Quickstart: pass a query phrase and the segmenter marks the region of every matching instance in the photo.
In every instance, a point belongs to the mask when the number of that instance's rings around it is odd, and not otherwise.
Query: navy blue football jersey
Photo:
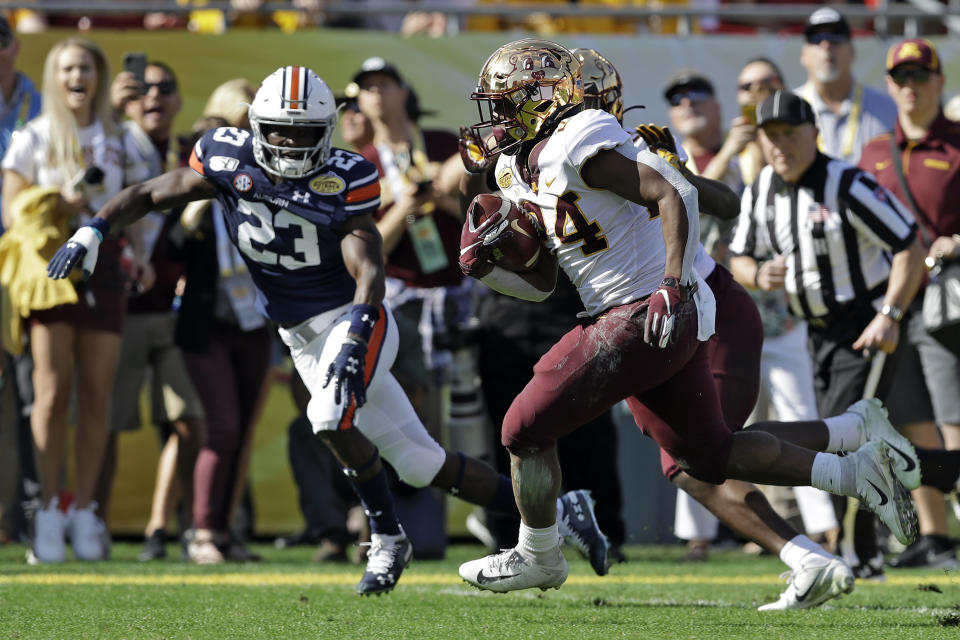
[[[227,127],[209,131],[196,143],[189,162],[190,167],[215,185],[231,239],[238,248],[258,289],[258,306],[265,315],[279,323],[298,322],[352,301],[356,284],[344,265],[340,247],[344,223],[352,216],[375,213],[381,200],[377,168],[359,155],[336,147],[320,170],[304,178],[286,179],[275,185],[253,157],[253,135],[249,130]]]

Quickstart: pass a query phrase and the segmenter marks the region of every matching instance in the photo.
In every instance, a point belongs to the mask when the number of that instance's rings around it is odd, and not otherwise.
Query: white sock
[[[559,546],[560,538],[556,522],[550,526],[545,528],[532,528],[521,522],[520,526],[518,548],[524,556],[532,556],[557,549]]]
[[[830,452],[845,451],[856,451],[863,443],[862,417],[850,411],[836,416],[825,418],[823,421],[828,429],[829,439],[826,451]]]
[[[797,570],[803,567],[805,560],[809,561],[811,556],[815,556],[830,560],[832,556],[825,551],[822,547],[803,534],[798,534],[784,545],[779,554],[780,559],[792,570]]]
[[[811,486],[838,495],[856,497],[856,475],[850,457],[843,458],[831,453],[817,453],[812,466],[811,475]]]

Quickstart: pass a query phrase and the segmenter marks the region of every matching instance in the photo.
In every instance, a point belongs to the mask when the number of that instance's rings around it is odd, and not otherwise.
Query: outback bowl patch
[[[344,180],[338,176],[334,175],[325,175],[316,177],[310,181],[309,188],[316,193],[329,195],[341,193],[346,187]]]

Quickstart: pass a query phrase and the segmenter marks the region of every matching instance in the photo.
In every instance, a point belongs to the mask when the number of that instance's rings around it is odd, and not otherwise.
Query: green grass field
[[[352,589],[360,574],[359,566],[310,563],[311,548],[278,551],[267,545],[256,547],[266,560],[258,564],[197,567],[174,560],[150,564],[137,563],[138,544],[116,544],[111,562],[98,564],[69,563],[51,567],[29,567],[23,559],[24,547],[15,544],[0,548],[0,638],[210,638],[463,639],[476,640],[622,638],[779,639],[960,638],[960,576],[957,572],[890,570],[886,584],[858,583],[855,592],[814,610],[758,613],[756,607],[777,597],[784,584],[777,577],[783,566],[773,557],[751,558],[738,551],[715,552],[707,564],[682,564],[683,547],[628,547],[629,563],[615,565],[607,577],[594,577],[587,563],[569,552],[571,575],[563,589],[499,594],[480,592],[462,582],[456,573],[459,563],[479,556],[484,551],[477,545],[453,545],[444,561],[413,561],[393,593],[380,597],[360,598]],[[178,558],[178,547],[169,546],[171,558]]]

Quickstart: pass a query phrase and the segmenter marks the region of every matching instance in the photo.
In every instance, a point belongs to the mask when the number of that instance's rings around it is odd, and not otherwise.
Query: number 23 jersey
[[[375,213],[381,200],[376,167],[357,154],[334,147],[326,163],[316,172],[303,178],[285,178],[275,185],[254,159],[250,130],[227,127],[208,131],[196,144],[189,160],[190,167],[215,185],[231,241],[237,246],[258,289],[257,304],[264,314],[278,323],[299,322],[352,301],[356,285],[344,264],[340,247],[344,225],[350,217]]]

